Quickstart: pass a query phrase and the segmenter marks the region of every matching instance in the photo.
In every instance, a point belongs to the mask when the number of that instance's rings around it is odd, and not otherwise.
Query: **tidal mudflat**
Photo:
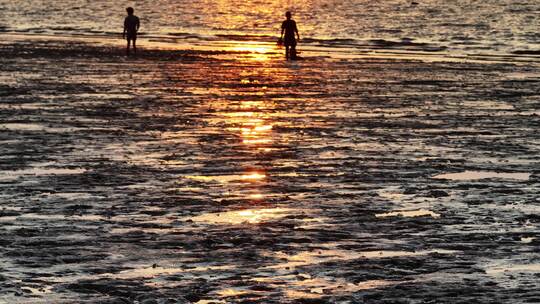
[[[402,53],[353,57],[311,56],[294,63],[284,62],[276,50],[144,50],[138,58],[124,58],[118,48],[48,40],[3,42],[0,51],[0,303],[512,303],[540,303],[540,154],[540,62],[534,58],[513,57],[437,58]]]

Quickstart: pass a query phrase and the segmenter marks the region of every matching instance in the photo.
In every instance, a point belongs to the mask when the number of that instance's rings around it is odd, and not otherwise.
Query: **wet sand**
[[[144,50],[138,58],[125,58],[117,47],[44,40],[3,42],[0,47],[0,303],[490,303],[540,303],[539,180],[540,62],[517,57],[492,60],[422,60],[421,56],[362,55],[357,58],[307,55],[305,61],[284,62],[278,49],[259,54],[247,50]]]

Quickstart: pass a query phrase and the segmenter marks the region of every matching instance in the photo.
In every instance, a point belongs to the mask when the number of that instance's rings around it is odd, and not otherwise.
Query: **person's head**
[[[285,15],[287,19],[291,19],[292,17],[292,15],[290,11],[287,11]]]
[[[134,13],[134,9],[132,7],[128,7],[129,8],[126,8],[127,13],[129,14],[127,15],[133,15]]]

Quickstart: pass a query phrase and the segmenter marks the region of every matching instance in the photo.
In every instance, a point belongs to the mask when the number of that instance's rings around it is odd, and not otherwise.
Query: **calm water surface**
[[[121,30],[125,6],[134,6],[143,23],[142,30],[148,39],[172,39],[176,42],[190,42],[232,40],[274,41],[279,32],[279,26],[286,10],[291,10],[299,24],[303,44],[311,44],[319,46],[345,46],[355,48],[407,48],[413,46],[426,50],[444,50],[462,53],[510,53],[517,50],[537,49],[540,1],[498,0],[477,1],[465,0],[426,0],[413,4],[407,0],[392,0],[378,1],[356,0],[341,1],[333,0],[255,0],[249,1],[215,0],[175,1],[169,0],[135,1],[84,1],[74,0],[45,2],[36,0],[19,1],[9,0],[0,0],[0,31],[62,35],[117,35]]]

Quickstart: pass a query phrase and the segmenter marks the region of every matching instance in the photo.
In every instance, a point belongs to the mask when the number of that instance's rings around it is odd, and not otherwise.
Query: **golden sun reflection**
[[[272,126],[270,125],[261,125],[263,126],[258,126],[254,128],[254,131],[261,132],[268,131],[272,130]]]
[[[233,51],[247,53],[245,58],[250,60],[261,61],[266,61],[270,60],[271,54],[275,54],[275,46],[267,43],[253,42],[245,42],[240,45],[233,46],[231,49]]]
[[[258,101],[242,101],[242,103],[238,106],[242,109],[256,109],[262,107],[264,108],[265,107],[263,103],[264,102]],[[254,83],[259,82],[256,80],[245,79],[241,81],[255,82]]]
[[[267,145],[272,143],[271,133],[273,128],[273,126],[260,119],[255,120],[247,120],[241,128],[241,135],[243,139],[243,144],[248,145]]]
[[[244,290],[230,289],[223,289],[225,290],[220,290],[217,294],[222,297],[233,297],[242,295],[247,294],[249,294],[249,292]]]
[[[271,208],[267,209],[251,209],[218,213],[210,213],[204,214],[190,218],[193,222],[202,222],[216,224],[244,224],[242,223],[254,224],[283,218],[291,213],[292,209],[284,208]]]
[[[251,117],[255,116],[255,113],[253,112],[243,111],[241,112],[236,112],[222,113],[223,116],[234,117]]]
[[[264,195],[260,193],[253,193],[255,194],[250,194],[249,197],[250,199],[257,200],[262,200],[264,197]]]
[[[255,172],[253,173],[242,175],[242,179],[245,180],[260,180],[266,178],[266,176],[267,175]]]
[[[270,50],[269,48],[260,46],[254,46],[246,45],[244,46],[238,46],[233,48],[233,50],[237,51],[255,53],[261,53],[263,54],[269,52]]]
[[[243,144],[256,147],[257,149],[264,145],[266,146],[272,143],[273,141],[271,137],[273,128],[272,124],[268,122],[268,117],[261,111],[265,109],[264,102],[256,101],[247,101],[241,103],[239,106],[241,110],[233,112],[227,112],[221,113],[221,115],[231,127],[226,129],[233,132],[240,132]]]
[[[251,145],[257,145],[266,144],[271,142],[271,140],[267,139],[244,139],[243,142],[244,144]]]
[[[209,125],[214,127],[215,133],[225,133],[226,137],[230,142],[230,149],[254,159],[248,164],[236,166],[233,171],[218,173],[214,175],[191,175],[183,177],[196,181],[210,183],[215,187],[223,187],[218,184],[226,185],[226,188],[221,188],[225,197],[246,200],[253,202],[262,202],[270,195],[264,186],[272,181],[268,178],[266,168],[253,164],[259,163],[260,155],[267,159],[264,155],[280,149],[274,145],[275,139],[275,127],[276,103],[266,100],[234,100],[230,101],[216,100],[209,105],[209,117],[205,119]],[[258,76],[245,72],[238,81],[253,83],[258,82]],[[239,89],[243,90],[259,90],[259,87],[246,86]]]
[[[264,173],[256,172],[247,172],[249,173],[238,175],[189,175],[185,176],[186,178],[199,181],[206,182],[213,182],[224,183],[222,184],[240,181],[254,182],[266,179],[266,176]]]

